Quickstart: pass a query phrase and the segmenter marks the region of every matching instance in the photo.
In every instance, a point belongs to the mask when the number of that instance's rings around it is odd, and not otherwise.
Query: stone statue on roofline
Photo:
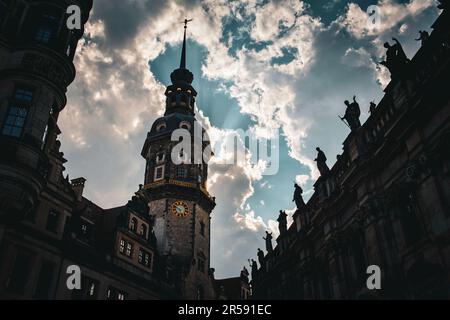
[[[423,46],[428,40],[430,36],[428,32],[426,31],[424,31],[420,30],[419,33],[419,38],[414,40],[417,41],[421,41],[421,45]]]
[[[266,232],[266,237],[263,237],[263,238],[265,241],[266,247],[266,251],[270,253],[271,252],[273,251],[272,242],[272,234],[267,231]]]
[[[410,61],[407,57],[400,43],[396,38],[392,38],[395,43],[391,45],[387,42],[383,45],[386,49],[386,60],[379,63],[389,69],[392,78],[399,78],[401,74],[405,71],[406,66]]]
[[[259,248],[258,247],[257,255],[259,263],[261,268],[263,268],[264,264],[264,252]]]
[[[302,209],[306,206],[302,196],[303,192],[302,188],[296,183],[295,182],[294,187],[295,189],[293,199],[292,201],[294,201],[296,205],[297,209]]]
[[[284,210],[280,210],[279,213],[280,213],[278,218],[277,220],[279,225],[279,229],[280,235],[286,232],[287,230],[287,215]]]
[[[359,105],[357,101],[356,100],[356,96],[353,97],[353,102],[351,103],[347,100],[344,102],[347,107],[345,113],[344,117],[341,117],[342,120],[346,120],[352,132],[353,132],[360,128],[361,126],[360,117],[361,113]]]
[[[322,176],[326,175],[329,171],[329,169],[326,163],[327,159],[323,151],[318,147],[316,149],[318,153],[317,157],[315,160],[317,164],[318,169],[321,175]]]
[[[249,260],[251,266],[251,270],[252,280],[254,280],[256,276],[257,271],[258,267],[257,269],[257,264],[255,260],[253,259],[252,258],[250,262]]]
[[[441,3],[438,6],[439,9],[449,9],[450,7],[450,0],[437,0]]]

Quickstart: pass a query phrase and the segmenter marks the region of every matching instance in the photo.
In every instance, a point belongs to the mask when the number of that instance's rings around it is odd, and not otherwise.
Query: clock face
[[[185,202],[181,201],[177,201],[173,203],[171,207],[172,211],[172,213],[178,217],[185,217],[189,215],[189,208],[187,204]]]

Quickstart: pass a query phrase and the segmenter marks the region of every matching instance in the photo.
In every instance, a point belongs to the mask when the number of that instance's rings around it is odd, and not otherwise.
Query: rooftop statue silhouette
[[[272,240],[273,237],[272,234],[267,231],[266,232],[266,237],[263,237],[263,238],[265,241],[266,247],[266,251],[270,253],[271,252],[273,251]]]
[[[423,46],[428,40],[430,36],[428,32],[426,31],[424,31],[420,30],[419,33],[419,38],[414,40],[417,41],[421,41],[421,45]]]
[[[264,252],[259,248],[258,247],[257,255],[259,263],[261,268],[263,268],[264,264]]]
[[[410,61],[407,57],[400,43],[396,38],[392,38],[395,43],[391,45],[387,42],[383,45],[387,49],[386,54],[386,60],[379,63],[388,68],[391,74],[391,78],[395,79],[400,77],[405,70],[406,66]]]
[[[321,175],[322,176],[326,175],[329,171],[329,169],[326,163],[327,159],[323,151],[318,147],[316,149],[318,152],[317,158],[314,160],[317,162],[317,166],[319,171]]]
[[[280,213],[278,219],[277,219],[279,226],[279,231],[281,235],[287,231],[287,215],[284,210],[280,210],[279,213]]]
[[[306,206],[302,196],[303,192],[302,188],[296,183],[295,182],[294,187],[295,189],[293,199],[292,201],[296,201],[295,202],[297,209],[302,209]]]
[[[375,112],[377,106],[375,102],[373,101],[370,102],[369,112],[372,114]]]
[[[254,280],[256,276],[257,270],[258,270],[256,261],[253,259],[252,258],[250,263],[251,267],[251,270],[252,280]]]
[[[344,102],[347,107],[345,113],[344,117],[341,117],[342,120],[346,120],[352,132],[353,132],[360,128],[361,127],[360,116],[361,114],[360,107],[356,100],[356,96],[353,97],[353,102],[351,103],[347,100]]]
[[[439,9],[449,9],[450,7],[450,0],[437,0],[441,3],[438,6]]]

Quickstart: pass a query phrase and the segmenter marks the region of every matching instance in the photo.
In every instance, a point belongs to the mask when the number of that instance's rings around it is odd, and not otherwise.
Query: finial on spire
[[[186,69],[186,40],[187,24],[192,21],[194,20],[192,19],[185,19],[183,23],[184,23],[184,34],[182,50],[180,65],[180,69]]]

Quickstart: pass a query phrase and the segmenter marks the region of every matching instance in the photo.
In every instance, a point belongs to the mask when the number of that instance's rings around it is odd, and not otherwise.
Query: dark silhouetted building
[[[299,200],[293,222],[287,230],[280,224],[280,234],[275,248],[264,256],[260,268],[254,271],[251,282],[253,297],[257,299],[343,299],[394,298],[407,299],[450,298],[450,94],[450,9],[447,2],[442,1],[443,12],[433,26],[433,32],[414,57],[386,88],[384,97],[362,126],[353,130],[343,143],[343,152],[330,170],[324,170],[314,186],[314,193],[305,206]],[[369,276],[367,269],[372,264],[381,268],[381,290],[369,290],[366,283]]]
[[[106,299],[113,300],[136,299],[212,299],[216,297],[213,270],[210,266],[210,215],[216,203],[206,189],[208,167],[203,157],[192,165],[186,158],[177,166],[170,155],[176,143],[170,140],[174,130],[183,129],[192,133],[197,125],[194,112],[196,92],[192,85],[193,75],[186,67],[186,32],[184,39],[180,68],[171,73],[172,84],[166,90],[166,111],[165,116],[156,120],[146,138],[142,153],[146,161],[145,182],[126,205],[105,210],[82,196],[86,178],[71,179],[63,176],[66,159],[60,150],[58,116],[66,104],[66,89],[75,77],[74,57],[78,41],[85,30],[68,30],[66,23],[68,6],[74,4],[80,7],[83,27],[87,21],[93,2],[89,0],[0,0],[0,220],[0,299]],[[77,265],[81,270],[81,289],[69,290],[66,284],[68,266]],[[208,141],[200,141],[200,152],[209,145]],[[207,135],[200,126],[200,133]]]

